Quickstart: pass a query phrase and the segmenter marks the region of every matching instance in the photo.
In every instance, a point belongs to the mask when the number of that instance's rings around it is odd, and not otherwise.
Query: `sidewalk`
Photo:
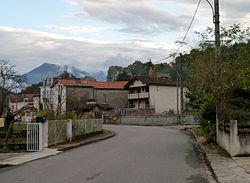
[[[24,163],[39,159],[62,153],[62,151],[74,148],[83,145],[96,142],[102,140],[112,137],[116,134],[115,133],[107,130],[104,130],[102,134],[96,135],[95,136],[82,139],[79,140],[68,144],[59,145],[55,148],[46,148],[42,151],[38,152],[32,152],[12,153],[0,153],[0,168],[6,167],[9,166],[19,165]]]
[[[56,149],[49,149],[47,148],[42,151],[38,152],[34,152],[20,153],[0,153],[0,159],[1,157],[0,164],[0,165],[5,166],[9,166],[23,164],[23,163],[46,157],[58,154],[62,152],[63,151],[59,151]],[[5,158],[7,159],[4,159]]]
[[[250,174],[247,172],[250,172],[250,157],[237,157],[233,158],[228,155],[225,151],[218,146],[217,145],[213,145],[207,144],[204,137],[194,132],[191,128],[187,127],[184,127],[183,129],[192,133],[196,140],[198,146],[203,153],[211,170],[218,182],[223,183],[249,183],[250,181]]]

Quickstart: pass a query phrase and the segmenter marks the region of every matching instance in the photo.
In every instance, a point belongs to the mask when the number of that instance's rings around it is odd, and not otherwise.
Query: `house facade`
[[[11,96],[9,99],[9,107],[11,111],[15,113],[16,112],[26,107],[33,108],[38,111],[40,107],[40,101],[39,97],[41,97],[37,94],[18,94],[20,95]]]
[[[95,102],[98,106],[107,104],[113,108],[118,109],[123,108],[127,106],[127,98],[128,90],[125,90],[124,87],[127,83],[126,81],[116,82],[101,82],[84,80],[76,78],[68,79],[61,79],[57,78],[52,81],[44,81],[44,85],[40,88],[41,96],[41,102],[44,109],[49,108],[55,111],[65,112],[68,111],[75,111],[80,108],[84,108],[89,101]]]
[[[166,78],[158,77],[149,77],[139,76],[133,78],[129,81],[125,87],[129,90],[128,98],[129,104],[132,107],[139,109],[151,108],[155,110],[156,113],[161,113],[166,112],[170,110],[177,111],[178,106],[180,111],[180,99],[177,106],[177,91],[176,82],[170,80]],[[180,95],[180,89],[179,91],[179,97]]]

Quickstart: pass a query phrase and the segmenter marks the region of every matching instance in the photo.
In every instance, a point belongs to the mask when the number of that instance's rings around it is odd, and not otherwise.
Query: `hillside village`
[[[73,113],[79,117],[87,112],[91,112],[97,116],[101,117],[103,112],[108,111],[119,112],[127,108],[131,108],[135,110],[154,111],[155,114],[166,114],[171,111],[176,114],[177,109],[176,90],[177,92],[176,82],[172,81],[165,77],[146,76],[142,77],[134,77],[127,81],[99,82],[77,78],[66,71],[62,74],[55,77],[49,77],[45,79],[40,87],[40,95],[31,93],[27,94],[20,94],[10,97],[9,102],[9,108],[13,113],[24,110],[27,111],[28,107],[35,114],[44,111],[53,111],[55,114],[55,118],[65,113]],[[179,102],[179,111],[180,109],[180,100]],[[163,96],[167,94],[167,98]],[[31,118],[29,118],[29,122],[31,122]]]
[[[110,124],[122,126],[123,125],[152,126],[199,125],[192,133],[203,134],[207,142],[217,142],[231,157],[249,155],[250,140],[248,140],[249,126],[249,67],[247,52],[238,57],[237,65],[222,65],[216,66],[216,62],[209,65],[203,60],[197,60],[197,54],[201,56],[210,57],[210,48],[203,50],[194,50],[187,54],[178,56],[175,63],[169,64],[158,64],[154,65],[151,61],[144,63],[137,61],[127,67],[111,66],[108,71],[107,81],[98,81],[90,77],[79,78],[66,70],[59,75],[46,77],[39,83],[33,84],[16,94],[9,92],[19,88],[24,76],[12,76],[18,78],[10,81],[15,83],[7,90],[1,90],[7,96],[2,104],[2,117],[0,123],[2,130],[0,134],[0,147],[12,150],[28,149],[26,151],[42,151],[46,148],[53,146],[60,147],[61,144],[92,136],[100,135],[104,133],[103,125]],[[209,72],[217,67],[221,67],[225,70],[220,70],[223,74],[219,75]],[[250,42],[238,45],[238,49],[247,50]],[[8,68],[8,62],[2,61],[3,68]],[[216,90],[220,86],[226,86]],[[220,103],[216,104],[217,99]]]
[[[158,0],[132,1],[125,0],[121,1],[58,0],[52,1],[45,0],[33,3],[7,2],[0,2],[1,13],[4,18],[0,20],[0,176],[0,182],[54,183],[58,182],[137,183],[172,183],[191,182],[246,183],[250,182],[250,47],[249,0],[231,1],[208,0],[204,1],[164,1]]]

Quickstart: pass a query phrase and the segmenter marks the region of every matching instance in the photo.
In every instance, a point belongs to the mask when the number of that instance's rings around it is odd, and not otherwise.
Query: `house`
[[[9,107],[12,112],[13,113],[15,114],[15,118],[21,121],[26,122],[31,122],[34,116],[34,112],[35,112],[39,111],[40,107],[40,96],[37,94],[18,94],[20,95],[11,96],[9,99]]]
[[[61,112],[83,110],[87,106],[86,103],[90,100],[95,101],[98,107],[107,105],[114,109],[119,109],[127,106],[127,97],[128,91],[123,88],[127,83],[127,81],[111,82],[100,82],[94,81],[84,80],[77,78],[68,78],[64,79],[64,78],[57,77],[55,78],[48,78],[43,82],[43,86],[40,87],[41,97],[41,102],[44,109],[49,108],[55,111],[59,111]]]
[[[40,104],[40,96],[37,94],[17,94],[19,95],[11,96],[9,99],[9,107],[11,111],[15,113],[15,112],[19,111],[24,108],[30,107],[31,108],[36,108],[34,109],[39,110]]]
[[[48,109],[48,108],[52,109],[56,107],[53,107],[54,102],[55,98],[55,92],[59,93],[64,92],[62,91],[59,92],[59,89],[55,90],[57,89],[53,88],[53,87],[58,80],[64,79],[73,80],[77,78],[75,76],[71,74],[66,71],[60,75],[56,77],[48,77],[45,79],[44,80],[42,85],[40,88],[40,98],[42,109]],[[57,98],[59,96],[58,94]]]
[[[160,77],[139,76],[133,78],[126,84],[125,88],[129,90],[128,99],[130,107],[131,106],[137,109],[142,109],[149,108],[154,109],[156,113],[161,113],[166,112],[170,110],[177,111],[177,105],[180,110],[180,100],[178,105],[177,104],[177,91],[176,82],[170,80],[166,78]],[[180,97],[180,92],[179,95]]]

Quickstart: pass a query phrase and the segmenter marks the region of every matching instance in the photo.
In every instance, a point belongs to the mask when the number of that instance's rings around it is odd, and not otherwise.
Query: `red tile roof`
[[[95,81],[81,80],[76,79],[70,80],[66,79],[62,79],[57,81],[66,86],[77,86],[88,87],[92,87],[98,89],[123,89],[124,87],[127,83],[127,81],[123,81],[109,82],[99,82]]]

